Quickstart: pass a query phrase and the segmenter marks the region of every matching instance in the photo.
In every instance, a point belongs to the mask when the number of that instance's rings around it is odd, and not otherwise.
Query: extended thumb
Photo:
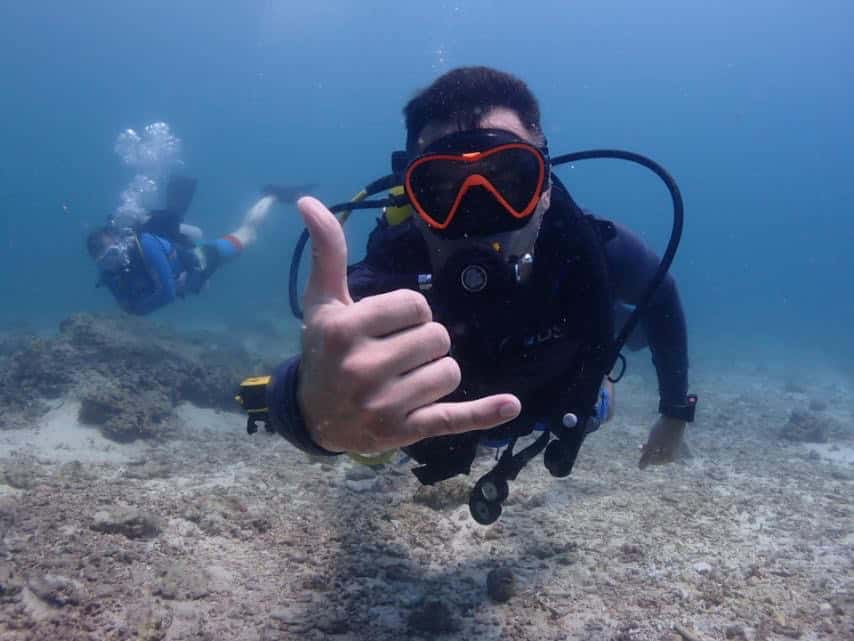
[[[335,216],[318,200],[312,197],[302,197],[297,202],[297,206],[303,218],[310,235],[312,252],[311,272],[304,298],[304,312],[307,318],[314,308],[325,303],[336,301],[345,304],[352,304],[347,283],[347,251],[346,240],[341,225]]]

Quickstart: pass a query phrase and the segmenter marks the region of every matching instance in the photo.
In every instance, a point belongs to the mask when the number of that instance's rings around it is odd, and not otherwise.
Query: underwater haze
[[[513,641],[854,641],[854,221],[854,0],[528,0],[319,0],[0,0],[0,641],[398,641],[412,639]],[[375,338],[354,330],[354,349],[336,352],[336,331],[370,314],[315,315],[307,333],[314,362],[274,370],[299,350],[301,323],[292,317],[288,297],[289,267],[303,223],[293,201],[265,210],[264,185],[285,186],[282,201],[307,190],[329,205],[347,201],[371,181],[389,173],[391,153],[405,146],[403,104],[441,74],[463,65],[487,65],[520,76],[538,97],[551,155],[601,148],[635,151],[661,163],[677,181],[685,203],[684,234],[672,268],[687,317],[690,393],[700,395],[696,405],[664,387],[684,382],[678,305],[670,297],[650,335],[662,374],[661,396],[648,349],[626,354],[629,366],[616,386],[601,385],[598,349],[574,351],[566,325],[586,332],[584,319],[526,304],[552,285],[550,272],[524,292],[521,329],[512,313],[481,314],[462,326],[442,315],[468,377],[460,394],[507,384],[524,399],[523,420],[549,413],[548,425],[512,421],[479,442],[470,434],[430,440],[414,415],[449,418],[448,406],[417,406],[437,396],[444,351],[430,346],[445,331],[431,323]],[[185,221],[216,241],[200,253],[181,247],[178,287],[201,290],[143,318],[114,290],[142,291],[131,259],[159,240],[121,230],[165,206],[174,173],[199,181]],[[629,227],[661,253],[672,228],[672,204],[662,181],[641,166],[593,159],[555,169],[581,207]],[[309,456],[259,420],[271,414],[298,433],[300,408],[339,456]],[[344,226],[351,262],[361,259],[378,211],[355,211]],[[258,240],[205,283],[201,261],[230,256],[258,223]],[[423,441],[367,459],[349,451],[416,437]],[[115,221],[109,242],[91,242],[110,217]],[[561,284],[573,295],[591,290],[569,276]],[[457,475],[431,485],[419,482],[429,473]],[[551,264],[577,275],[574,256]],[[87,245],[90,241],[104,274],[102,287]],[[299,284],[305,288],[310,252],[305,252]],[[584,407],[598,390],[595,421]],[[572,374],[571,385],[556,384],[556,372]],[[347,356],[323,370],[329,353]]]
[[[0,255],[1,322],[49,328],[72,311],[112,309],[108,292],[94,287],[96,276],[84,249],[84,234],[116,211],[135,172],[113,151],[119,132],[165,121],[181,143],[182,172],[199,178],[199,190],[187,220],[214,236],[229,232],[265,182],[316,183],[316,194],[328,203],[342,201],[388,170],[390,152],[403,146],[402,104],[440,73],[459,65],[486,64],[521,75],[539,98],[552,154],[597,147],[626,148],[661,162],[678,181],[686,202],[685,235],[674,268],[686,306],[692,349],[740,349],[752,345],[832,356],[851,355],[854,302],[848,277],[854,273],[851,164],[854,40],[850,37],[854,5],[845,1],[654,2],[600,1],[514,3],[492,2],[153,2],[61,2],[5,3],[0,10],[0,68],[3,80],[0,198],[4,250]],[[284,275],[301,222],[292,206],[277,210],[255,249],[218,275],[202,296],[156,315],[174,323],[239,321],[245,311],[288,319]],[[666,241],[671,212],[665,189],[645,170],[600,161],[558,171],[583,206],[633,227],[661,251]],[[355,215],[347,229],[352,259],[360,257],[374,213]]]

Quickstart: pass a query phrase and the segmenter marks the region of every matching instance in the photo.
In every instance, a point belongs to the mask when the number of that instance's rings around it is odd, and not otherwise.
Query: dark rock
[[[350,630],[350,623],[345,612],[341,611],[335,611],[321,614],[314,624],[315,628],[328,635],[336,635],[347,634]]]
[[[829,599],[833,612],[837,616],[849,617],[851,621],[854,617],[854,590],[847,590],[834,595]]]
[[[401,563],[396,563],[386,566],[384,569],[387,582],[388,581],[395,581],[407,583],[415,582],[416,573],[413,569],[406,565]]]
[[[800,442],[823,443],[828,440],[828,426],[825,419],[822,419],[813,414],[799,410],[793,410],[787,423],[784,427],[780,435],[783,439]]]
[[[5,561],[0,561],[0,599],[7,599],[18,594],[22,587],[20,581],[16,576],[14,571],[12,565]]]
[[[131,394],[125,385],[118,384],[93,389],[82,397],[78,418],[81,423],[99,427],[103,435],[118,442],[128,442],[143,438],[151,438],[163,435],[168,431],[168,425],[175,399],[171,396],[173,392],[161,389],[138,390],[135,394]]]
[[[173,616],[170,611],[153,606],[146,606],[141,608],[133,608],[129,611],[127,619],[127,627],[133,631],[132,638],[136,641],[163,641],[173,621]]]
[[[83,599],[83,586],[78,582],[63,576],[47,574],[31,578],[28,582],[28,587],[36,596],[49,605],[56,607],[63,607],[67,605],[79,605]]]
[[[825,401],[818,399],[812,399],[809,404],[809,409],[814,412],[821,412],[827,410],[827,404]]]
[[[240,529],[251,529],[260,533],[266,532],[272,529],[272,521],[264,514],[248,508],[242,499],[236,496],[218,492],[213,494],[196,497],[193,504],[187,507],[181,516],[191,522],[195,523],[202,531],[211,536],[228,535],[236,535]]]
[[[66,481],[77,482],[90,481],[96,479],[97,475],[88,470],[79,460],[74,460],[62,465],[59,470],[59,477]]]
[[[725,630],[725,634],[726,638],[735,641],[748,641],[747,635],[743,626],[737,624],[733,624],[728,626]]]
[[[440,601],[434,600],[430,600],[421,604],[411,611],[407,620],[408,626],[417,631],[435,634],[449,633],[457,631],[460,627],[459,623],[453,616],[448,606]]]
[[[482,535],[485,541],[496,541],[504,539],[511,535],[505,527],[499,522],[488,528]],[[553,550],[550,544],[543,545],[536,543],[527,551],[538,558],[547,558],[553,555]],[[548,550],[543,557],[539,556],[541,550],[545,549]]]
[[[793,639],[800,639],[803,635],[803,631],[798,627],[777,622],[772,627],[772,631],[777,634]]]
[[[436,511],[451,509],[468,504],[471,489],[466,482],[456,479],[451,479],[432,486],[423,486],[419,487],[412,500],[418,504],[424,505]]]
[[[532,496],[525,502],[525,508],[532,509],[546,506],[546,498],[545,494],[540,493]],[[507,503],[509,504],[509,500]]]
[[[643,549],[640,545],[632,543],[624,543],[620,548],[621,561],[628,563],[637,563],[642,561],[645,557],[645,553]]]
[[[16,519],[16,515],[17,501],[15,497],[6,495],[8,496],[0,496],[0,533],[12,526]]]
[[[257,533],[262,534],[267,532],[271,530],[273,526],[271,521],[265,517],[256,517],[249,520],[249,524]]]
[[[558,564],[567,566],[576,564],[580,560],[580,556],[578,552],[574,550],[570,550],[557,556],[555,560]]]
[[[104,425],[121,413],[121,409],[113,406],[107,401],[96,398],[83,398],[80,409],[78,413],[78,420],[83,424],[100,426]]]
[[[497,603],[502,603],[507,601],[516,594],[516,581],[512,571],[506,568],[492,569],[488,574],[486,582],[487,592],[490,598]]]
[[[188,563],[180,561],[173,561],[162,574],[155,592],[166,599],[197,600],[209,595],[209,577],[203,572]]]
[[[146,480],[168,478],[172,473],[172,466],[167,463],[161,463],[150,461],[141,465],[129,466],[123,474],[125,478],[142,480]]]
[[[302,583],[302,588],[306,590],[324,592],[330,590],[330,583],[328,579],[321,575],[317,574],[309,575],[303,578]]]
[[[100,511],[95,514],[91,529],[98,532],[109,534],[120,534],[130,539],[151,538],[155,537],[161,532],[161,527],[157,518],[153,515],[130,508],[115,507],[108,510]]]
[[[4,465],[2,470],[5,483],[14,488],[25,490],[31,489],[40,483],[42,477],[40,468],[33,463],[29,462],[15,462]]]

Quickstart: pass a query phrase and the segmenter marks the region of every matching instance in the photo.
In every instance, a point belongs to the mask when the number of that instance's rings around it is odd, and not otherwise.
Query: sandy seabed
[[[551,479],[538,459],[521,472],[499,522],[486,528],[472,521],[465,501],[471,480],[449,482],[425,493],[404,464],[387,465],[377,473],[345,459],[309,460],[275,435],[245,435],[243,416],[181,405],[169,436],[156,442],[117,444],[76,421],[78,402],[68,397],[30,429],[0,431],[0,640],[209,640],[272,641],[280,639],[392,640],[409,638],[615,641],[784,640],[854,640],[854,443],[848,435],[813,445],[779,438],[791,412],[820,396],[817,417],[851,429],[854,395],[850,380],[813,377],[805,390],[771,374],[737,369],[701,374],[694,387],[703,392],[700,416],[687,435],[694,457],[679,464],[639,471],[637,448],[656,416],[652,384],[633,374],[618,386],[618,418],[588,439],[570,479]],[[515,595],[498,604],[487,595],[486,576],[495,568],[507,568],[515,579]],[[480,457],[473,479],[489,470],[491,457]]]

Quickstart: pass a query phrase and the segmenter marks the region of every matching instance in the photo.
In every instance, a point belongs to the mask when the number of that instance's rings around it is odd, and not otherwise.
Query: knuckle
[[[408,315],[410,315],[415,319],[422,323],[426,323],[432,321],[432,311],[425,297],[420,293],[410,290],[400,290],[401,303]]]
[[[462,378],[461,370],[456,360],[450,357],[444,357],[441,362],[444,369],[443,376],[443,380],[447,385],[451,387],[451,391],[457,388],[461,382]]]
[[[450,335],[445,327],[439,323],[435,322],[430,322],[428,326],[429,335],[432,346],[437,354],[447,354],[450,349],[451,345]]]
[[[445,407],[437,408],[436,419],[436,426],[439,432],[439,433],[446,434],[454,433],[456,430],[456,423],[449,407]]]
[[[362,359],[357,355],[348,355],[343,358],[340,363],[339,370],[340,376],[345,380],[347,384],[353,387],[359,387],[365,377],[365,370]]]
[[[392,374],[386,365],[388,356],[380,347],[371,341],[366,341],[355,347],[342,361],[342,373],[354,379],[361,381],[367,386],[375,388],[382,385]]]

